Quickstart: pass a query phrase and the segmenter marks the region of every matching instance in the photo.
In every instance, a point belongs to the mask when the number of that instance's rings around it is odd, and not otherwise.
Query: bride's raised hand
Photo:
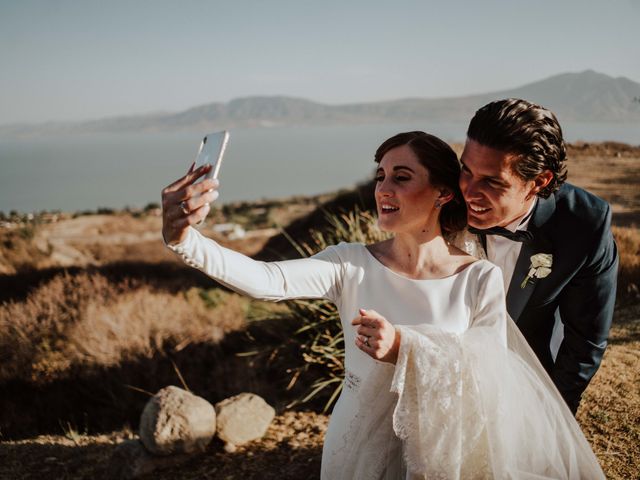
[[[374,310],[359,309],[359,315],[352,320],[352,324],[357,326],[355,343],[357,347],[375,359],[380,361],[396,364],[400,342],[400,332],[388,321],[381,315]]]
[[[209,163],[194,170],[194,162],[187,174],[162,190],[162,216],[163,220],[162,233],[166,244],[177,244],[185,239],[188,227],[196,224],[205,218],[210,209],[210,205],[219,195],[217,188],[219,184],[218,180],[206,179],[199,183],[193,184],[196,180],[210,171],[212,167]]]

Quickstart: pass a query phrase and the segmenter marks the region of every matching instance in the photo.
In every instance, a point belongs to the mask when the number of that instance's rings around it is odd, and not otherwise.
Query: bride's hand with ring
[[[185,239],[188,227],[196,224],[205,218],[210,209],[210,203],[216,200],[219,194],[217,190],[218,180],[206,179],[199,183],[194,185],[195,181],[210,171],[212,167],[209,163],[194,170],[194,162],[187,174],[162,190],[162,217],[163,221],[162,232],[166,244],[177,244]]]
[[[359,309],[360,315],[356,317],[352,320],[352,324],[357,326],[355,343],[358,348],[369,355],[373,358],[379,361],[396,364],[400,343],[400,332],[380,314],[373,310]]]

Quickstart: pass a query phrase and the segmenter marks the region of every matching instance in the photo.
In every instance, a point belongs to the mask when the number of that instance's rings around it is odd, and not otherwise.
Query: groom
[[[469,230],[480,236],[489,260],[501,267],[507,296],[507,309],[558,388],[571,410],[576,413],[582,394],[599,366],[605,349],[614,308],[618,257],[610,226],[611,211],[607,202],[566,182],[566,153],[560,126],[553,112],[520,99],[508,99],[490,103],[478,110],[469,125],[465,147],[461,157],[462,167],[460,186],[467,205]]]

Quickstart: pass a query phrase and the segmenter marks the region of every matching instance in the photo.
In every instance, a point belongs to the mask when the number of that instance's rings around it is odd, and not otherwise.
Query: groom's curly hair
[[[541,173],[547,170],[553,173],[553,180],[537,194],[546,199],[566,181],[567,174],[565,162],[566,158],[566,149],[560,125],[554,113],[543,107],[525,100],[512,98],[492,102],[479,109],[470,122],[467,133],[467,138],[475,141],[484,146],[516,155],[516,160],[513,164],[514,172],[524,180],[533,180]]]

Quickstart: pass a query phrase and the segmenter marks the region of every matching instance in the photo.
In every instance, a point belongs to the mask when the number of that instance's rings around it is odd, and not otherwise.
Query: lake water
[[[151,202],[159,202],[162,188],[184,174],[194,158],[203,133],[98,134],[50,137],[15,140],[0,140],[0,211],[17,210],[23,212],[49,210],[77,211],[102,207],[121,208],[126,206],[142,207]],[[427,125],[421,123],[348,126],[260,128],[231,130],[231,138],[220,173],[220,202],[282,197],[297,194],[310,195],[350,187],[374,174],[373,154],[380,143],[397,132],[420,129],[428,131],[448,141],[463,142],[466,124],[449,124]],[[640,126],[619,124],[564,124],[565,137],[570,141],[580,140],[591,141],[613,140],[636,144],[640,143]]]

